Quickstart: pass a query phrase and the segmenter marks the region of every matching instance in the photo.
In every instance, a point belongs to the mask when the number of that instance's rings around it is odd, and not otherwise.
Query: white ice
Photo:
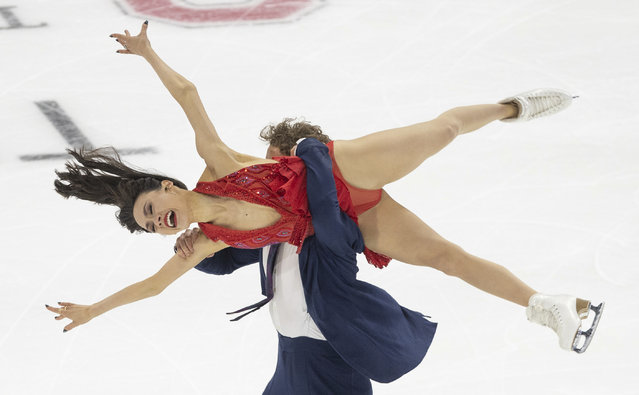
[[[608,303],[592,347],[583,355],[562,351],[552,330],[528,323],[523,308],[486,294],[436,271],[395,262],[380,271],[360,260],[360,277],[385,289],[404,305],[432,316],[440,324],[433,345],[421,365],[392,384],[374,384],[375,394],[638,394],[639,268],[639,4],[633,0],[351,1],[328,0],[311,13],[286,23],[226,24],[213,27],[185,28],[150,18],[149,36],[155,49],[173,67],[195,83],[222,138],[235,149],[259,156],[267,149],[256,137],[263,126],[286,117],[304,116],[336,139],[348,139],[376,131],[427,120],[454,106],[490,102],[536,87],[557,87],[581,96],[567,111],[545,119],[521,124],[496,123],[460,138],[387,191],[444,236],[473,254],[501,263],[533,287],[546,293],[568,293]],[[19,156],[60,152],[68,145],[33,103],[55,99],[94,145],[126,148],[155,147],[157,154],[125,156],[126,161],[181,178],[193,187],[204,165],[195,152],[192,132],[180,109],[142,58],[115,54],[118,45],[107,35],[127,28],[136,33],[144,18],[126,15],[114,1],[1,1],[26,25],[48,24],[42,28],[0,29],[0,178],[2,182],[0,226],[0,394],[259,394],[275,369],[277,338],[266,309],[233,324],[224,313],[261,299],[256,265],[222,278],[191,271],[157,297],[116,309],[66,334],[43,305],[64,301],[89,304],[154,273],[172,254],[173,237],[131,236],[114,221],[114,209],[61,198],[53,190],[54,169],[62,169],[63,159],[24,162]]]

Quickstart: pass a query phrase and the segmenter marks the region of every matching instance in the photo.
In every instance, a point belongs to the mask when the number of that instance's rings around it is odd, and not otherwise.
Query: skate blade
[[[592,325],[586,332],[578,330],[573,343],[572,350],[578,353],[584,353],[587,349],[591,342],[600,320],[605,304],[603,301],[602,303],[597,306],[590,306],[590,308],[595,314]],[[583,344],[580,348],[579,345],[582,336],[584,340]]]

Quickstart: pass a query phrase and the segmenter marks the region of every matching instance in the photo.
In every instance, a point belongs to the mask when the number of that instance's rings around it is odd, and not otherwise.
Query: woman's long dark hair
[[[107,204],[119,207],[116,217],[120,224],[132,233],[146,230],[138,225],[133,216],[133,206],[136,199],[141,193],[160,188],[162,180],[168,180],[180,188],[187,189],[185,184],[175,179],[161,175],[147,173],[143,171],[134,169],[124,164],[116,150],[112,146],[93,150],[80,149],[67,151],[75,160],[67,161],[65,165],[67,171],[55,171],[58,178],[54,182],[56,192],[66,198],[74,197],[100,204]]]

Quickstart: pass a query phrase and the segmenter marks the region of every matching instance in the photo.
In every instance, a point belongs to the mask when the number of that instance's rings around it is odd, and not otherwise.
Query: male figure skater
[[[341,393],[372,394],[371,381],[391,382],[417,366],[426,354],[437,326],[419,313],[402,307],[382,289],[356,279],[357,267],[356,254],[364,249],[363,238],[356,224],[339,207],[328,147],[314,139],[305,139],[298,144],[296,154],[306,162],[308,197],[315,235],[306,239],[298,256],[295,247],[287,244],[269,246],[259,250],[239,250],[228,248],[201,262],[196,268],[207,273],[226,274],[251,263],[260,262],[263,294],[268,297],[263,301],[236,312],[254,311],[270,301],[270,312],[279,337],[278,360],[275,373],[263,394],[334,394]]]

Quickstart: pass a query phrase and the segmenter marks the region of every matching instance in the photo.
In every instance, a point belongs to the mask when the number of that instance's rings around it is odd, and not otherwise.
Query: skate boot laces
[[[548,295],[536,294],[531,297],[527,311],[528,320],[553,329],[559,338],[559,343],[562,348],[567,350],[571,350],[576,334],[580,327],[581,323],[576,307],[576,298],[566,295]]]
[[[590,344],[597,328],[605,305],[603,302],[597,306],[593,306],[589,301],[577,298],[567,295],[554,295],[534,294],[529,301],[529,305],[526,310],[527,317],[531,321],[553,329],[558,336],[560,347],[566,350],[582,353],[586,351]],[[589,311],[595,313],[593,321],[588,330],[582,330],[582,319],[587,319]]]
[[[557,334],[559,326],[563,323],[559,310],[556,305],[552,305],[550,309],[546,309],[539,305],[529,306],[527,313],[529,311],[528,318],[529,320],[550,328],[554,330]]]
[[[544,95],[542,96],[532,96],[528,98],[523,98],[528,100],[530,104],[530,117],[533,118],[539,117],[552,112],[561,104],[561,98],[555,95]]]
[[[501,120],[506,122],[519,121],[527,121],[556,113],[564,109],[570,105],[574,96],[560,90],[554,89],[538,89],[526,92],[499,101],[500,104],[512,104],[516,105],[519,111],[517,116]]]

